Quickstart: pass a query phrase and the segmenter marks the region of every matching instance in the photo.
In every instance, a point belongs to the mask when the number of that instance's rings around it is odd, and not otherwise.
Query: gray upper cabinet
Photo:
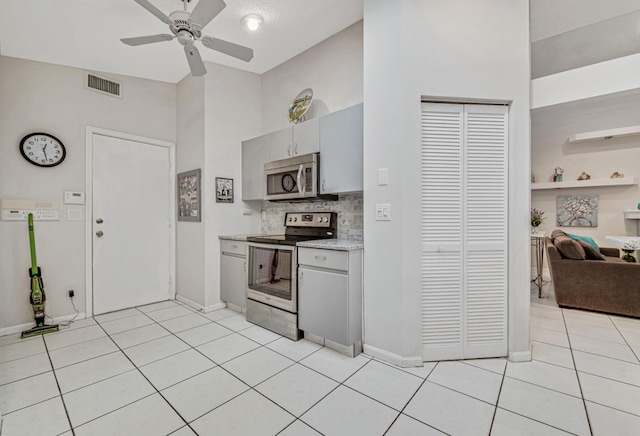
[[[267,136],[265,135],[242,142],[242,200],[246,201],[251,200],[262,200],[264,195],[263,190],[264,164],[270,160],[270,150]]]
[[[319,119],[315,118],[269,134],[268,133],[270,152],[270,160],[273,161],[320,151],[319,138]]]
[[[320,194],[333,194],[363,191],[363,103],[355,106],[313,119],[255,138],[242,142],[242,201],[263,199],[264,163],[316,152],[320,152]]]
[[[293,125],[292,131],[293,149],[293,155],[295,156],[318,152],[320,151],[320,136],[319,132],[320,118],[315,118],[298,124]]]
[[[293,150],[292,128],[289,127],[284,129],[280,130],[264,135],[267,139],[270,152],[269,161],[273,161],[288,158],[292,156]]]
[[[363,187],[363,103],[330,114],[320,118],[320,192],[324,194],[333,194],[362,191]]]

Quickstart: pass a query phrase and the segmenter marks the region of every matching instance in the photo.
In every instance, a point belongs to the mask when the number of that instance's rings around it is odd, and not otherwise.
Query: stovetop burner
[[[290,212],[285,214],[285,235],[277,235],[254,236],[246,238],[248,242],[282,245],[290,245],[294,246],[299,242],[312,240],[337,238],[337,214],[334,212],[322,212],[308,213]]]

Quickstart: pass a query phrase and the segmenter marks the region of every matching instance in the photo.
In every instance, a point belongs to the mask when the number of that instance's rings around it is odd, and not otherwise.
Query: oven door
[[[249,243],[248,247],[247,290],[247,298],[272,306],[277,307],[292,313],[297,313],[297,255],[295,246],[277,245],[257,243]]]
[[[265,165],[264,200],[277,200],[300,199],[316,197],[318,194],[318,173],[317,156],[313,155],[303,156],[270,163]]]

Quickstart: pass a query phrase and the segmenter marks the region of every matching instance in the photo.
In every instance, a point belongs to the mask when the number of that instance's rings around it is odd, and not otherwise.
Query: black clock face
[[[41,167],[52,167],[60,164],[66,158],[66,150],[62,142],[52,135],[44,133],[31,133],[22,139],[19,146],[21,154],[28,162]]]
[[[295,188],[296,184],[296,182],[293,177],[289,174],[285,174],[282,179],[282,187],[286,192],[290,192]]]

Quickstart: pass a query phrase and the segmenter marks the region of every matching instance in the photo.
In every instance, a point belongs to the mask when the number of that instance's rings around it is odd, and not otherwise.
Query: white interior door
[[[93,313],[98,314],[172,298],[171,279],[171,228],[172,180],[170,172],[170,148],[108,136],[94,134],[92,141],[92,204]]]

